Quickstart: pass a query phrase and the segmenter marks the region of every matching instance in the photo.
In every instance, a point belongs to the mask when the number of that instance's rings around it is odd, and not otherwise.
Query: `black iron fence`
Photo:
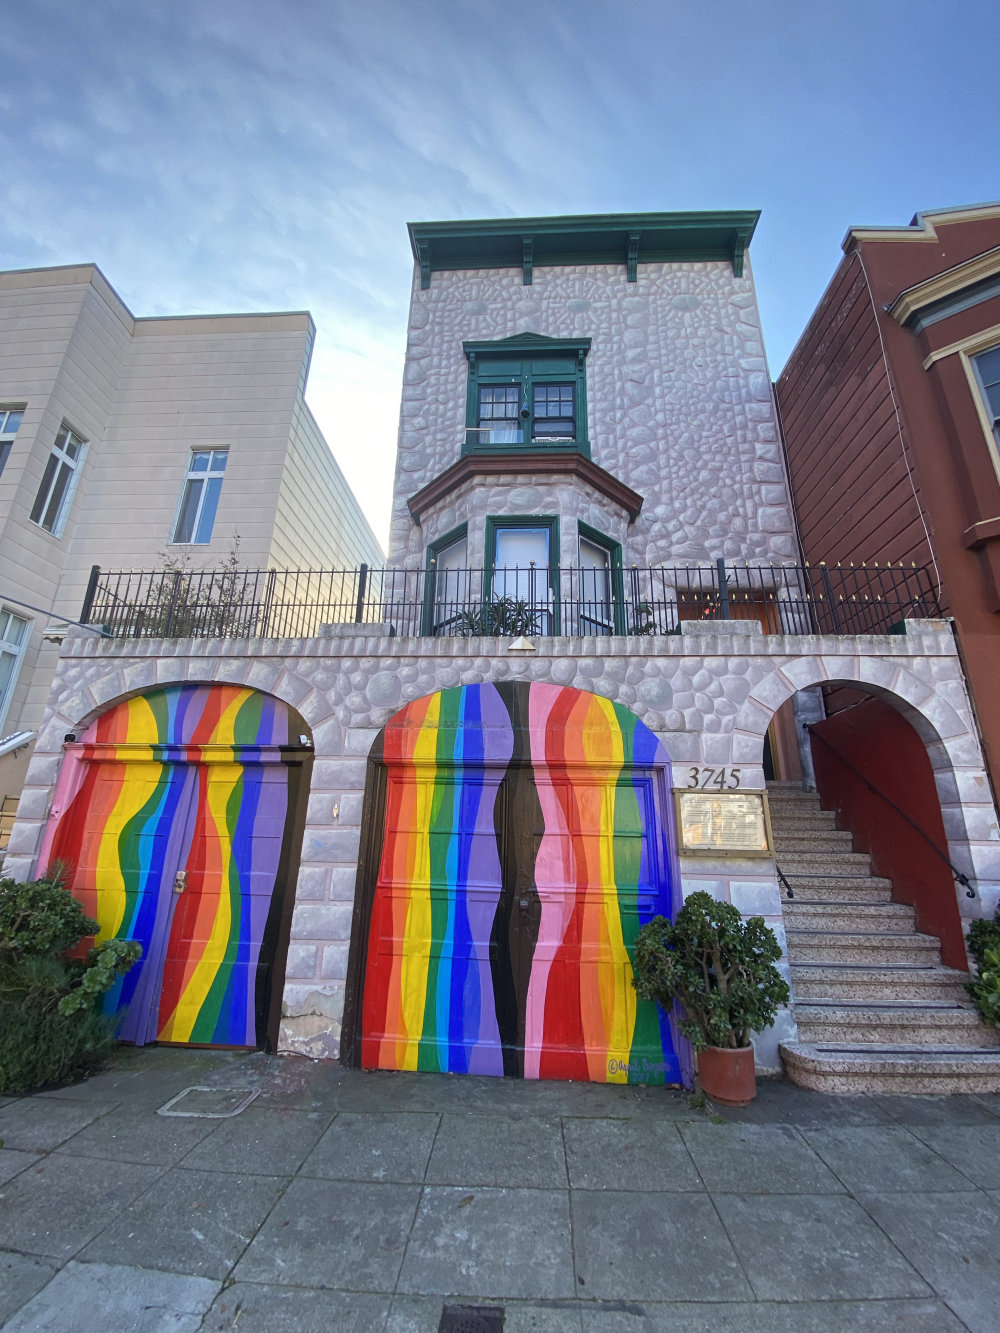
[[[734,565],[720,560],[711,565],[649,567],[437,569],[368,568],[340,571],[221,570],[194,572],[93,570],[80,620],[100,626],[112,637],[311,637],[345,625],[386,624],[395,635],[463,636],[492,635],[648,636],[677,633],[684,620],[756,620],[767,634],[882,634],[902,632],[902,620],[933,618],[942,614],[928,571],[914,566]]]

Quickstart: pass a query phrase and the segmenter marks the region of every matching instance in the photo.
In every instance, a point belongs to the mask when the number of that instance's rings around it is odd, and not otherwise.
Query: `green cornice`
[[[535,352],[576,356],[587,353],[591,346],[591,338],[559,338],[527,332],[499,339],[484,341],[463,341],[463,349],[467,358],[474,355],[521,354],[529,355]]]
[[[491,268],[521,268],[524,285],[531,285],[534,270],[553,265],[621,263],[629,281],[636,281],[638,266],[646,262],[729,261],[736,277],[742,276],[745,254],[759,217],[758,210],[625,214],[409,223],[408,228],[414,257],[420,267],[422,288],[429,287],[433,271]]]

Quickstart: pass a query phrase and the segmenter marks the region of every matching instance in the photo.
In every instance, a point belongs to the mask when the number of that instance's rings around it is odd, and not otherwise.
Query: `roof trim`
[[[643,497],[588,458],[574,451],[557,453],[511,454],[469,454],[462,457],[407,499],[407,506],[412,517],[419,526],[424,513],[466,481],[477,476],[493,476],[501,474],[534,475],[546,473],[564,476],[577,476],[600,494],[613,501],[628,513],[630,522],[634,522],[642,509]]]
[[[888,312],[897,323],[904,326],[920,311],[937,302],[945,300],[969,287],[1000,274],[1000,246],[996,246],[900,292],[888,308]]]
[[[468,220],[408,223],[408,231],[414,258],[420,269],[422,289],[429,287],[432,272],[488,268],[521,268],[523,285],[530,285],[535,268],[590,263],[621,263],[629,281],[636,281],[638,263],[729,261],[735,277],[743,276],[745,254],[760,216],[759,209],[701,212],[641,213]]]
[[[901,227],[896,226],[854,227],[848,230],[840,246],[846,253],[852,241],[889,242],[935,242],[938,238],[935,225],[951,225],[963,222],[1000,217],[1000,201],[917,212],[909,225]]]

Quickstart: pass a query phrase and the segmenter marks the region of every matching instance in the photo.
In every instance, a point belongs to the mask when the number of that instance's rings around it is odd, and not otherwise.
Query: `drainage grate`
[[[195,1085],[183,1090],[158,1109],[156,1114],[169,1117],[218,1118],[230,1118],[239,1114],[259,1095],[259,1090],[215,1088]]]
[[[503,1333],[505,1314],[505,1307],[492,1307],[458,1305],[443,1307],[438,1333]]]

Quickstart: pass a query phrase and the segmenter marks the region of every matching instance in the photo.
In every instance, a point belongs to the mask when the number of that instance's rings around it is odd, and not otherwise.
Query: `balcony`
[[[80,619],[115,638],[265,638],[314,637],[335,627],[388,625],[390,634],[402,636],[624,636],[640,638],[679,633],[683,621],[743,620],[759,622],[765,634],[901,634],[904,620],[937,618],[942,614],[928,570],[912,566],[736,565],[717,560],[714,564],[620,569],[548,567],[428,570],[366,567],[342,571],[219,570],[198,572],[93,570]]]

